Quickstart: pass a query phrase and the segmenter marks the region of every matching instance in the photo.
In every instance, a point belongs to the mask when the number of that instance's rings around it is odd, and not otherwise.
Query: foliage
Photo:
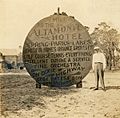
[[[116,29],[112,28],[104,22],[100,22],[102,23],[98,24],[98,27],[95,28],[93,32],[92,34],[91,32],[91,37],[95,46],[97,45],[97,46],[101,47],[101,48],[105,54],[106,56],[107,62],[107,64],[108,66],[110,70],[112,66],[115,66],[115,53],[114,55],[115,50],[120,51],[120,49],[117,47],[119,47],[118,44],[119,46],[120,35]]]

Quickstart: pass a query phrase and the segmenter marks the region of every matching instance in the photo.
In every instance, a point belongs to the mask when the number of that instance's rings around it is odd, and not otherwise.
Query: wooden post
[[[36,83],[36,88],[41,88],[41,84],[37,82]]]
[[[76,84],[76,88],[82,88],[82,79],[80,82]]]

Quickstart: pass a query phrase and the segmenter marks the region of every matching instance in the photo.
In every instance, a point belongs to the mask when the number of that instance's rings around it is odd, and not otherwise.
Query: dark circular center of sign
[[[70,86],[79,82],[80,81],[87,75],[91,68],[92,58],[93,49],[93,45],[89,35],[84,26],[81,25],[78,21],[71,17],[62,15],[52,15],[39,21],[31,30],[26,38],[23,49],[23,58],[24,64],[26,68],[29,73],[38,83],[49,86],[61,87]]]

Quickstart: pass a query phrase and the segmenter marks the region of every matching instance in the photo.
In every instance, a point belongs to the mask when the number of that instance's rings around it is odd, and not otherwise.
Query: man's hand
[[[103,71],[105,71],[105,68],[103,68]]]

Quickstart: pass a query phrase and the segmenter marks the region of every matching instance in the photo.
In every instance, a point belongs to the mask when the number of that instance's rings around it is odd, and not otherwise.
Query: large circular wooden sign
[[[76,84],[79,82],[87,75],[91,68],[92,58],[93,49],[93,45],[89,35],[84,26],[79,23],[78,21],[71,17],[63,15],[52,15],[39,21],[31,30],[26,38],[23,49],[23,58],[24,64],[26,68],[29,73],[36,81],[38,83],[49,86],[60,87],[70,86],[71,85]]]

